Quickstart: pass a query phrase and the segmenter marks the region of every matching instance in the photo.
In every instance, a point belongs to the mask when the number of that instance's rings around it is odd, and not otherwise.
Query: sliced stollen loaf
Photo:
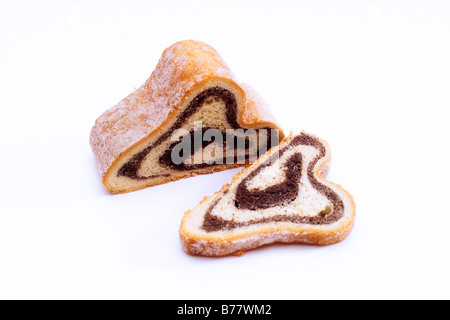
[[[355,206],[352,196],[341,187],[324,179],[328,169],[327,164],[331,157],[328,145],[325,141],[306,133],[288,136],[280,145],[259,158],[257,162],[246,168],[233,178],[232,183],[223,187],[222,190],[205,199],[194,209],[185,213],[180,229],[180,235],[183,248],[188,253],[193,255],[218,256],[241,253],[262,246],[277,243],[298,243],[316,245],[328,245],[343,241],[352,230],[355,214]]]
[[[116,193],[132,191],[196,175],[215,172],[243,165],[242,163],[213,161],[185,165],[172,162],[171,151],[176,147],[172,138],[174,133],[180,130],[193,134],[195,123],[202,123],[203,129],[217,129],[224,133],[229,129],[254,129],[256,135],[259,129],[280,129],[268,107],[250,86],[239,84],[230,70],[215,49],[201,41],[180,41],[165,50],[150,78],[138,89],[99,117],[91,131],[90,142],[104,186],[112,192]],[[267,143],[279,142],[279,138],[283,138],[283,132],[279,130],[278,136]]]

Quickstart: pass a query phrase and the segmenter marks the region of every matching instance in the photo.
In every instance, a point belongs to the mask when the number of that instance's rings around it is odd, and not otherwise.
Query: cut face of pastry
[[[127,192],[196,175],[215,172],[243,165],[278,143],[283,135],[265,102],[256,94],[250,86],[238,84],[231,72],[214,49],[206,44],[196,41],[182,41],[166,49],[150,78],[138,89],[102,115],[97,121],[91,132],[90,140],[105,187],[113,192]],[[197,136],[200,136],[200,143],[195,143]]]
[[[232,182],[214,195],[206,198],[194,209],[186,213],[181,223],[180,234],[183,247],[187,253],[195,255],[220,256],[238,253],[273,243],[300,243],[316,245],[329,245],[343,240],[351,232],[355,214],[355,206],[351,195],[339,186],[325,180],[330,151],[326,142],[306,133],[288,136],[278,147],[274,148],[236,176]]]

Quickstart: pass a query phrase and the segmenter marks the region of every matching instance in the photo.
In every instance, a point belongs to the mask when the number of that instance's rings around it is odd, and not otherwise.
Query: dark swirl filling
[[[318,139],[303,133],[294,138],[289,144],[281,149],[278,154],[275,154],[265,161],[250,174],[238,185],[235,197],[235,208],[242,210],[261,210],[276,207],[282,207],[287,205],[296,199],[301,191],[299,186],[302,172],[302,157],[300,153],[295,153],[287,159],[284,165],[285,180],[277,185],[271,186],[263,190],[249,190],[246,184],[255,177],[265,168],[273,164],[278,157],[285,153],[289,149],[301,145],[312,146],[319,150],[319,154],[309,163],[307,170],[307,178],[315,190],[326,197],[330,202],[330,206],[328,206],[316,216],[285,215],[280,214],[270,217],[257,218],[244,222],[223,219],[212,214],[213,210],[221,200],[221,197],[215,200],[213,204],[210,206],[205,215],[202,229],[208,232],[227,230],[258,224],[274,222],[291,222],[299,224],[324,225],[330,224],[342,218],[344,214],[344,203],[336,193],[330,188],[320,183],[314,176],[314,169],[319,160],[325,156],[326,150],[322,143]]]
[[[171,128],[164,133],[157,141],[135,155],[119,169],[118,176],[124,176],[132,179],[139,180],[160,177],[164,175],[140,176],[139,171],[142,163],[151,150],[158,146],[171,137],[174,132],[179,129],[198,111],[208,98],[219,98],[225,103],[226,117],[229,129],[242,129],[237,122],[237,103],[235,97],[230,91],[220,87],[214,87],[204,91],[192,100],[188,106],[178,118]],[[213,163],[187,164],[183,163],[179,164],[174,164],[171,157],[173,149],[181,142],[175,142],[167,149],[159,159],[159,163],[166,167],[174,170],[183,171],[193,170],[218,165],[217,163]],[[236,163],[241,160],[238,155],[243,153],[234,152],[231,160],[227,155],[218,163]],[[278,141],[278,137],[272,138],[268,135],[266,144],[259,144],[260,148],[255,152],[272,148],[272,141]],[[192,143],[191,154],[182,156],[185,158],[192,156],[198,150],[199,146],[194,146],[194,139],[191,139]],[[203,142],[200,147],[203,149],[215,141]],[[246,162],[252,155],[250,152],[244,152]],[[227,133],[223,133],[223,142],[230,138]],[[250,149],[247,140],[244,144],[247,151]],[[273,134],[277,134],[275,130],[266,129]],[[194,130],[190,132],[191,138],[196,134]],[[205,130],[217,128],[202,128],[204,134]],[[230,137],[233,139],[239,139],[239,137]],[[242,144],[236,143],[235,147]],[[257,135],[259,130],[256,130]]]

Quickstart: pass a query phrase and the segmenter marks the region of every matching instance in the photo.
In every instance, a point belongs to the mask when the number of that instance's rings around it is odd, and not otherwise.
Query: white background
[[[176,299],[349,299],[450,298],[449,224],[450,220],[449,120],[450,94],[450,5],[449,1],[260,1],[30,1],[0,1],[0,298]],[[245,256],[215,259],[186,256],[179,245],[178,230],[183,213],[230,181],[236,170],[189,179],[114,197],[102,188],[88,141],[91,126],[102,112],[122,99],[148,78],[165,47],[185,38],[205,41],[216,48],[239,79],[249,83],[261,93],[286,131],[307,130],[330,142],[334,159],[329,179],[344,186],[354,197],[358,208],[355,229],[344,242],[328,247],[278,245],[249,252]]]

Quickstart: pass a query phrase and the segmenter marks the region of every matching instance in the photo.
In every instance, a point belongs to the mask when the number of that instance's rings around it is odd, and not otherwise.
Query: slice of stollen
[[[229,130],[244,132],[253,138],[262,131],[277,131],[279,127],[266,104],[249,86],[239,84],[230,70],[214,48],[202,42],[189,40],[176,43],[165,50],[156,68],[148,80],[139,88],[99,117],[91,131],[90,142],[104,186],[113,193],[128,192],[200,174],[210,173],[245,165],[219,156],[202,158],[198,161],[192,161],[188,164],[174,161],[172,152],[178,146],[178,132],[186,132],[180,140],[184,140],[195,133],[196,124],[200,123],[202,127],[196,131],[202,133],[211,130],[222,132],[224,138]],[[278,143],[283,134],[280,129],[275,138],[268,141],[266,150]],[[191,148],[192,153],[187,151],[180,160],[198,159]],[[206,143],[199,146],[205,148],[210,146]]]
[[[344,240],[352,230],[355,214],[355,206],[352,196],[340,186],[325,180],[330,158],[330,151],[327,143],[312,135],[304,133],[287,137],[281,144],[261,157],[252,165],[246,168],[233,178],[232,183],[223,187],[222,190],[205,199],[194,209],[185,213],[180,229],[180,235],[183,248],[188,253],[193,255],[218,256],[237,254],[259,247],[276,243],[297,243],[315,245],[330,245]]]

